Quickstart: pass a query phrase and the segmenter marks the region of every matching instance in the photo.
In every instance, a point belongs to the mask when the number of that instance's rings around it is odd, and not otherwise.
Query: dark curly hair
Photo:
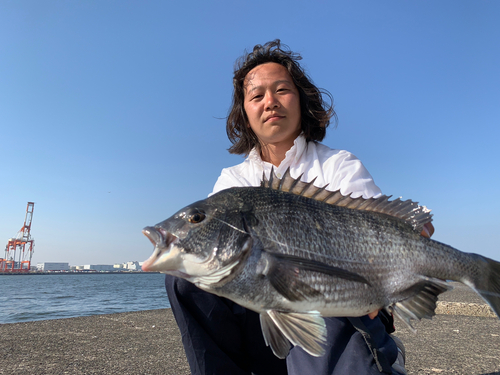
[[[246,53],[236,61],[233,80],[234,85],[232,104],[227,120],[226,128],[227,136],[233,145],[227,150],[233,154],[248,154],[255,146],[260,147],[259,140],[251,128],[247,126],[248,120],[244,107],[244,82],[248,73],[258,65],[271,62],[278,63],[286,68],[299,92],[301,115],[301,129],[305,136],[307,141],[322,141],[326,134],[326,129],[329,125],[332,117],[336,120],[336,116],[333,106],[333,98],[329,92],[315,86],[298,62],[302,57],[298,54],[291,51],[288,46],[281,44],[280,40],[276,39],[263,45],[256,45],[251,53]],[[323,99],[324,94],[329,98],[330,103],[326,103]]]

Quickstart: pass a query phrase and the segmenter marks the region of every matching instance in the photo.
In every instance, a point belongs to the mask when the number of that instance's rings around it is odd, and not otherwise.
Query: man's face
[[[244,82],[244,108],[251,128],[259,139],[261,145],[272,144],[285,144],[291,147],[295,139],[301,133],[301,117],[299,93],[290,75],[285,67],[279,64],[271,62],[257,66],[248,73]]]

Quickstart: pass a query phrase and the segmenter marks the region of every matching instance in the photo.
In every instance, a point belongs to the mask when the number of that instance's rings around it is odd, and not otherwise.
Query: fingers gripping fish
[[[332,316],[355,317],[386,308],[411,327],[411,321],[434,316],[438,295],[452,288],[444,280],[460,281],[477,291],[500,318],[500,263],[476,254],[463,253],[447,245],[420,236],[421,228],[433,219],[430,210],[411,201],[391,200],[386,196],[368,199],[345,196],[338,191],[333,192],[293,178],[288,170],[280,180],[272,171],[269,180],[264,175],[261,187],[237,187],[224,190],[208,198],[185,207],[168,219],[152,227],[146,227],[143,232],[155,246],[154,254],[143,264],[143,271],[158,271],[186,279],[206,291],[229,299],[260,314],[261,325],[265,341],[279,358],[287,357],[291,344],[298,345],[314,356],[323,356],[326,330],[323,318]]]

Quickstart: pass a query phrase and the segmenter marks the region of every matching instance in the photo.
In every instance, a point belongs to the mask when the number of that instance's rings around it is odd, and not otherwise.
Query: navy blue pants
[[[397,359],[397,347],[386,331],[380,319],[361,318],[363,327],[370,335],[372,344],[377,347],[378,366],[362,334],[345,318],[325,318],[327,326],[327,353],[321,357],[314,357],[308,354],[299,347],[293,347],[285,361],[277,358],[265,344],[260,325],[259,315],[231,301],[203,291],[185,280],[166,275],[165,283],[171,307],[180,330],[188,362],[193,375],[252,375],[302,375],[306,374],[325,375],[374,375],[382,373],[391,373],[390,365]]]

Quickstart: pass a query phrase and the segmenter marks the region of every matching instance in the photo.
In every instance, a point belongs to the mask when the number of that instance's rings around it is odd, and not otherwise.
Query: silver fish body
[[[433,317],[438,295],[450,288],[444,280],[461,281],[478,292],[500,317],[500,263],[476,254],[463,253],[447,245],[420,236],[421,227],[432,219],[429,210],[410,201],[392,200],[385,196],[375,199],[352,198],[295,180],[287,173],[281,180],[272,174],[270,180],[264,180],[261,187],[230,188],[184,208],[168,219],[143,231],[155,246],[154,254],[143,264],[144,271],[160,271],[187,279],[206,291],[228,298],[260,314],[264,338],[278,357],[285,357],[291,344],[299,345],[312,355],[322,355],[326,331],[322,316],[361,316],[386,307],[409,325],[410,320]]]

